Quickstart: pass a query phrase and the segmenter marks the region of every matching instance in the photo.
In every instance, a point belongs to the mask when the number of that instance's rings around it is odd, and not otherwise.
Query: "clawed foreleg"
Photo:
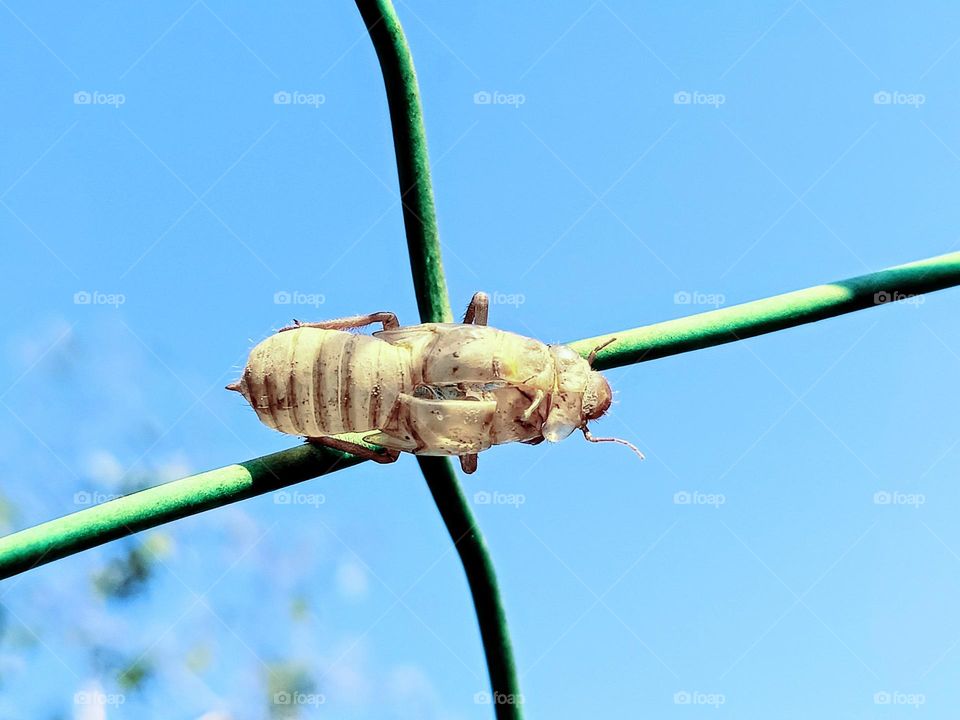
[[[343,330],[362,327],[378,322],[382,323],[384,330],[391,330],[399,328],[399,322],[395,314],[391,312],[378,312],[369,314],[317,322],[302,322],[295,319],[292,325],[281,328],[278,332],[282,332],[302,328],[315,328],[333,330]]]

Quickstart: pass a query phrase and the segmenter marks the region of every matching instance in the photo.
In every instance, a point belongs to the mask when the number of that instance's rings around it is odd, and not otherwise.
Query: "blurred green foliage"
[[[172,541],[168,535],[159,532],[151,534],[143,543],[136,542],[120,556],[111,559],[105,567],[94,572],[92,578],[93,586],[98,595],[107,599],[129,599],[145,588],[152,575],[155,563],[171,553]]]
[[[316,695],[316,685],[306,665],[294,662],[273,663],[267,668],[266,681],[268,694],[267,698],[270,717],[283,720],[300,717],[301,712],[317,709],[315,704],[304,701]]]
[[[117,674],[117,682],[119,687],[123,690],[128,692],[141,690],[154,671],[151,664],[143,658],[138,658],[129,665],[121,670]]]

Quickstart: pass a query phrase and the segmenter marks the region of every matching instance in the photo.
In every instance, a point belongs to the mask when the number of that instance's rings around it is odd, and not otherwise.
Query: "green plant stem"
[[[202,473],[130,494],[0,538],[0,578],[7,578],[50,562],[134,533],[194,514],[269,492],[363,462],[357,457],[331,449],[305,444],[300,446],[237,464]]]
[[[0,579],[141,530],[358,464],[360,459],[324,448],[302,445],[278,453],[188,477],[86,509],[0,538]],[[925,293],[960,284],[960,253],[952,253],[854,278],[728,308],[573,342],[572,346],[585,356],[605,338],[616,337],[619,341],[599,354],[597,365],[605,369],[659,358],[799,325],[874,305],[874,293],[889,292],[894,284],[900,293]],[[795,298],[796,308],[783,298]]]
[[[445,281],[430,173],[429,159],[419,91],[413,61],[401,25],[390,0],[356,0],[372,41],[382,70],[391,118],[407,242],[421,322],[451,322],[453,317]],[[485,653],[493,696],[510,698],[510,703],[493,703],[498,720],[518,720],[522,719],[519,685],[510,637],[495,570],[488,548],[449,458],[417,457],[418,462],[438,510],[456,547],[470,587]]]
[[[414,64],[402,27],[390,0],[355,0],[371,38],[382,72],[389,108],[409,255],[421,322],[450,322],[452,317],[443,270],[423,115]]]
[[[960,252],[954,252],[847,279],[699,314],[572,342],[570,346],[585,357],[596,347],[615,338],[613,342],[598,353],[594,365],[597,370],[613,368],[722,344],[800,325],[946,288],[960,284]]]

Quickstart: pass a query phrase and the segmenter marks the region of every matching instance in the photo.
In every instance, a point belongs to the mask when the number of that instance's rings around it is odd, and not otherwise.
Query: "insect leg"
[[[391,312],[378,312],[369,314],[317,322],[301,322],[295,319],[292,325],[281,328],[279,332],[287,331],[303,327],[307,327],[334,330],[342,330],[363,327],[378,322],[382,323],[384,330],[391,330],[399,328],[399,323],[395,314]]]
[[[489,297],[486,293],[481,291],[474,294],[467,308],[464,318],[464,324],[488,325]]]
[[[614,337],[604,342],[593,349],[589,354],[587,360],[588,365],[592,366],[594,362],[599,351],[608,346],[618,339]]]
[[[473,474],[477,469],[478,461],[478,457],[476,453],[471,453],[473,454],[460,455],[459,458],[462,470],[466,474]]]
[[[307,441],[314,444],[328,447],[352,454],[359,457],[383,464],[388,464],[396,461],[399,456],[399,451],[385,448],[382,453],[373,450],[365,446],[329,436],[307,438]]]
[[[542,389],[537,389],[533,400],[528,408],[523,412],[522,419],[527,422],[540,405],[546,395]]]

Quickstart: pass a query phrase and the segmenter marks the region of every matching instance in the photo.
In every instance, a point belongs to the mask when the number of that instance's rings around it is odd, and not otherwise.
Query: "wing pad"
[[[399,406],[398,419],[395,427],[388,432],[378,432],[364,437],[369,442],[387,448],[401,450],[421,455],[449,456],[477,453],[491,446],[491,427],[495,417],[497,404],[495,400],[467,400],[427,399],[401,393],[398,399]]]

